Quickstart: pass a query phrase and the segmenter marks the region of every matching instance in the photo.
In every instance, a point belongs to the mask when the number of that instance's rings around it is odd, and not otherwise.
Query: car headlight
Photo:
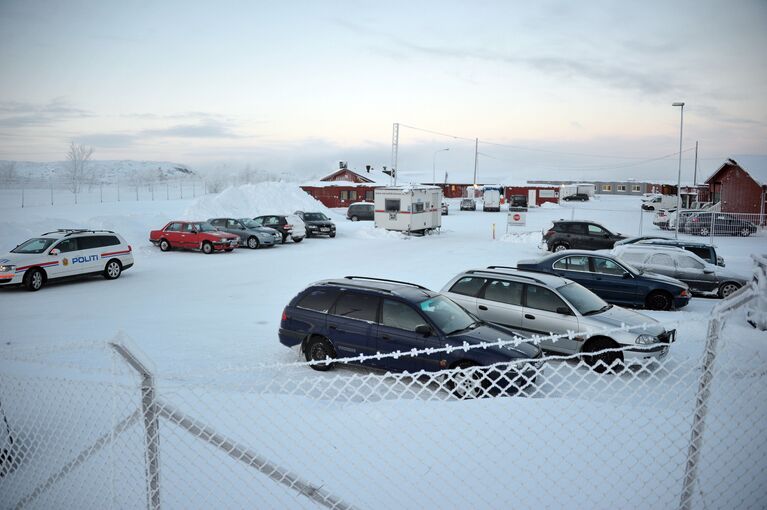
[[[639,335],[636,340],[636,344],[645,345],[654,344],[659,342],[658,338],[654,336],[648,335]]]
[[[6,272],[11,273],[15,273],[16,267],[15,265],[0,265],[0,273],[4,273]]]

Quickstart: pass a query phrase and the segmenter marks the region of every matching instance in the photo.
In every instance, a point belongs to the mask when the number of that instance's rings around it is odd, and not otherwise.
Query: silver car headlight
[[[4,273],[7,272],[11,273],[15,273],[16,267],[15,265],[0,265],[0,272]]]
[[[635,342],[636,344],[645,345],[654,344],[659,342],[658,338],[654,336],[648,335],[639,335],[636,340]]]

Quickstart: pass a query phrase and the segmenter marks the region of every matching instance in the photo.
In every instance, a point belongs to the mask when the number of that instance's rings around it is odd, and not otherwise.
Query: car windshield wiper
[[[599,309],[589,311],[583,314],[585,316],[593,315],[596,314],[601,313],[608,310],[613,307],[611,306],[613,305],[608,304]]]
[[[468,330],[474,329],[475,328],[483,323],[482,321],[475,321],[470,324],[466,327],[457,329],[449,333],[446,335],[450,335],[454,334]]]

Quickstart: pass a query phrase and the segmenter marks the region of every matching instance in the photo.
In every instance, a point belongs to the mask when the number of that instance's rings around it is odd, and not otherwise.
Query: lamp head
[[[677,107],[682,107],[686,104],[683,102],[674,102],[672,105],[672,106]]]

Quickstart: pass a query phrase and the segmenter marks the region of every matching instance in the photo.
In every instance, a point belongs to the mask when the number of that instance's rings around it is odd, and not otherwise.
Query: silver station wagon
[[[462,272],[449,281],[440,291],[482,320],[540,335],[567,334],[563,339],[544,339],[539,343],[542,349],[561,354],[594,353],[608,349],[619,349],[583,357],[596,371],[605,372],[611,367],[616,370],[623,366],[663,358],[668,354],[669,344],[675,340],[675,330],[667,330],[651,317],[607,303],[594,293],[577,283],[561,277],[540,273],[534,273],[501,266],[491,266],[485,269],[475,269]],[[629,328],[604,333],[603,331],[625,326]]]

